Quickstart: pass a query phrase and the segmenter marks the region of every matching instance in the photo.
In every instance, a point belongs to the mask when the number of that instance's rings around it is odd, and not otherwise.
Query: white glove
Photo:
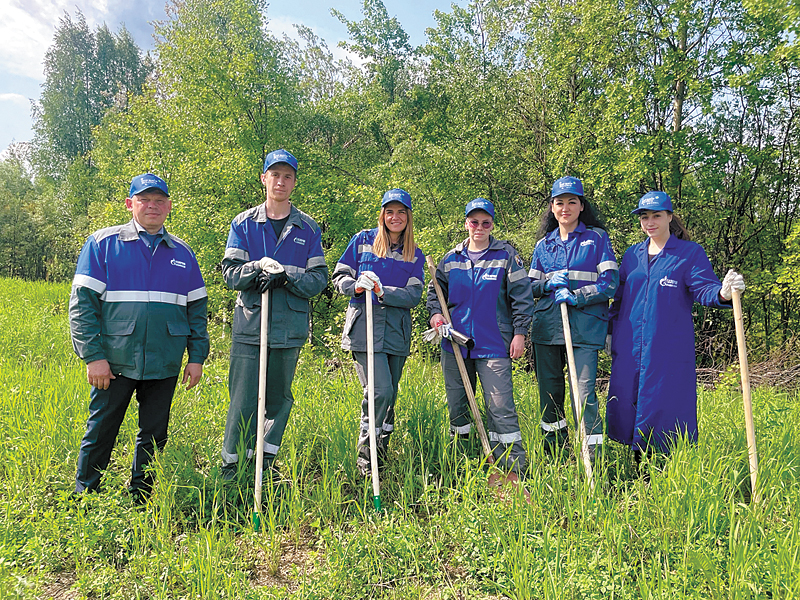
[[[745,284],[743,276],[731,269],[726,274],[722,282],[722,287],[719,295],[725,300],[731,300],[733,291],[743,292],[745,289]]]
[[[423,334],[424,341],[434,344],[440,343],[443,338],[450,340],[453,330],[452,324],[448,323],[443,323],[437,327],[433,327],[427,330]]]
[[[373,271],[363,271],[356,282],[356,293],[360,290],[373,290],[380,299],[384,294],[384,290],[379,277]]]
[[[423,339],[427,342],[433,344],[439,344],[441,341],[441,336],[439,332],[438,328],[434,327],[427,330],[423,333]]]
[[[275,274],[280,273],[285,271],[284,267],[277,261],[269,257],[265,256],[258,261],[261,271],[265,271],[269,273]]]

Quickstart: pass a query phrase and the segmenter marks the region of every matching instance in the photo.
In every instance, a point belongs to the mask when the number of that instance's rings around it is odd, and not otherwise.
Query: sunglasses
[[[493,221],[482,221],[482,222],[475,220],[469,220],[467,221],[469,228],[476,229],[480,227],[484,229],[491,229],[493,225]]]

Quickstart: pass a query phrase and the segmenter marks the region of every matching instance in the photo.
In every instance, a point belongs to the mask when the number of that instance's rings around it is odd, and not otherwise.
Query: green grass
[[[439,367],[416,357],[410,358],[401,384],[396,431],[382,485],[383,515],[373,514],[370,483],[357,475],[354,452],[361,393],[349,358],[343,354],[337,367],[304,349],[294,387],[296,403],[279,458],[287,484],[265,486],[262,532],[252,533],[252,469],[242,471],[239,485],[223,486],[218,477],[219,452],[227,405],[227,337],[216,325],[212,330],[214,356],[199,387],[175,395],[168,447],[154,463],[158,483],[148,506],[137,509],[124,492],[136,430],[134,409],[125,420],[102,493],[71,500],[76,456],[86,417],[88,392],[83,365],[72,354],[67,325],[68,287],[0,279],[0,598],[393,598],[792,598],[800,596],[800,545],[798,521],[800,470],[798,395],[772,390],[754,390],[762,504],[751,506],[741,397],[731,384],[700,393],[700,443],[695,447],[679,444],[669,459],[657,458],[647,465],[649,479],[637,476],[627,451],[609,443],[608,465],[593,496],[571,456],[557,462],[543,458],[538,435],[538,400],[532,375],[515,373],[516,395],[532,471],[526,483],[532,502],[511,491],[502,498],[488,486],[477,442],[466,459],[448,443],[444,389]]]

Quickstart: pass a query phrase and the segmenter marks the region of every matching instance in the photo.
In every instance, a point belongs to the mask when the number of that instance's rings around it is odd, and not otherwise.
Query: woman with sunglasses
[[[601,453],[603,440],[602,420],[599,415],[595,384],[599,350],[603,348],[607,333],[608,305],[618,286],[619,276],[617,262],[607,233],[596,211],[585,197],[582,182],[576,177],[563,177],[554,182],[548,207],[542,218],[529,274],[536,303],[533,319],[532,337],[542,416],[540,425],[545,441],[545,453],[552,455],[558,453],[567,440],[567,424],[564,411],[566,350],[560,304],[567,304],[578,382],[578,392],[592,462]]]
[[[525,475],[526,459],[513,395],[512,372],[512,359],[520,358],[524,352],[525,338],[529,329],[533,304],[529,282],[521,259],[511,245],[492,236],[495,211],[492,203],[482,197],[467,203],[465,227],[470,237],[446,254],[437,267],[436,278],[442,288],[452,320],[452,328],[474,341],[472,348],[458,348],[464,358],[473,390],[476,383],[476,378],[480,378],[486,405],[488,437],[496,463],[517,476]],[[467,438],[471,429],[471,421],[467,397],[450,341],[442,340],[442,365],[449,411],[451,436]],[[448,335],[441,307],[432,282],[428,289],[427,305],[431,326]]]
[[[731,269],[720,283],[703,248],[688,239],[688,233],[674,213],[671,198],[664,192],[655,191],[645,194],[634,211],[647,238],[627,249],[620,266],[620,284],[611,307],[611,342],[612,366],[607,405],[608,436],[633,448],[637,462],[643,450],[658,449],[668,453],[675,437],[683,435],[693,444],[698,438],[695,350],[692,308],[695,302],[711,307],[731,308],[732,290],[744,291],[744,278]]]
[[[391,189],[383,195],[377,228],[362,231],[354,236],[337,264],[332,277],[333,284],[339,292],[350,297],[342,338],[342,348],[353,353],[357,373],[364,392],[362,404],[360,431],[357,443],[357,464],[362,475],[369,476],[371,470],[369,437],[366,318],[365,290],[373,290],[373,316],[376,436],[379,468],[383,466],[388,450],[389,440],[394,428],[394,409],[403,367],[409,353],[412,327],[410,309],[418,304],[422,295],[424,279],[424,255],[414,242],[411,196],[404,189]]]

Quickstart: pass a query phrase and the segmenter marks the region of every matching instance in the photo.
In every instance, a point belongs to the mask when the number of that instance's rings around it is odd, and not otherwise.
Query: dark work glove
[[[271,290],[286,285],[287,281],[287,276],[285,272],[275,273],[270,273],[266,271],[261,271],[257,276],[255,282],[256,289],[262,294],[268,290]]]

